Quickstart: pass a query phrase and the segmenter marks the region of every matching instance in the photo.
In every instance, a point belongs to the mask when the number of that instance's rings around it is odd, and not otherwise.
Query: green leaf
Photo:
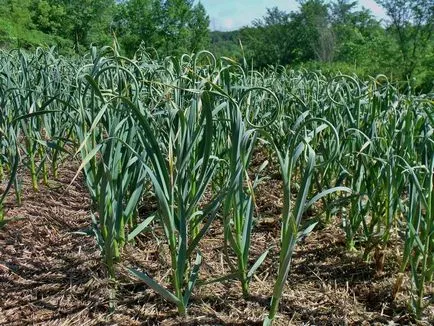
[[[78,176],[85,166],[89,163],[91,159],[93,159],[98,152],[102,146],[102,144],[98,144],[95,148],[92,149],[82,161],[82,162],[72,180],[68,186],[69,187],[73,184]]]
[[[161,295],[164,299],[177,305],[181,304],[181,301],[173,294],[168,290],[159,284],[152,278],[146,274],[142,272],[128,268],[128,271],[134,276],[145,282],[146,284],[156,292]]]
[[[193,265],[186,291],[185,292],[183,299],[185,307],[188,303],[193,290],[199,275],[199,271],[202,261],[202,256],[200,252],[201,251],[198,251],[196,257],[195,263]]]
[[[129,233],[128,238],[127,238],[129,242],[131,241],[139,234],[154,220],[155,216],[156,215],[151,215],[143,221],[137,225],[135,229]]]
[[[263,262],[268,254],[270,249],[267,249],[266,251],[261,254],[255,262],[250,269],[247,274],[247,278],[250,279]]]
[[[339,191],[346,192],[350,194],[352,194],[352,190],[350,188],[342,186],[338,186],[323,191],[314,196],[314,197],[305,204],[305,210],[320,199],[328,195]]]

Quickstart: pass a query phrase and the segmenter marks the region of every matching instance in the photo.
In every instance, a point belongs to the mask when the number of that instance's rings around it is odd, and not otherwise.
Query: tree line
[[[0,0],[0,45],[4,47],[21,47],[28,48],[42,44],[50,45],[55,44],[64,52],[78,52],[86,51],[91,43],[98,46],[111,44],[115,36],[127,55],[133,55],[140,45],[151,48],[161,54],[174,55],[187,52],[194,52],[205,48],[209,43],[209,19],[202,4],[189,0],[125,0],[121,1],[109,0]]]
[[[434,43],[433,39],[434,23],[434,0],[376,0],[385,10],[388,17],[382,21],[377,18],[366,8],[359,9],[357,0],[298,0],[299,9],[288,13],[276,7],[268,9],[264,16],[253,21],[251,26],[228,32],[209,31],[209,16],[200,1],[184,0],[0,0],[0,47],[16,47],[29,48],[41,45],[56,45],[61,52],[72,54],[87,50],[90,44],[102,46],[113,43],[114,36],[125,55],[132,56],[139,47],[145,48],[161,56],[195,52],[204,49],[209,49],[219,56],[226,56],[238,60],[245,60],[259,69],[272,65],[296,66],[333,71],[355,72],[365,76],[383,73],[397,79],[412,80],[426,91],[432,89],[434,77]]]
[[[376,0],[385,10],[387,18],[381,21],[365,8],[359,9],[358,1],[344,0],[336,0],[329,2],[321,0],[299,0],[300,10],[288,13],[277,8],[268,8],[265,16],[254,21],[252,25],[233,32],[212,32],[212,48],[215,53],[235,57],[245,57],[259,67],[264,67],[269,65],[298,66],[335,71],[354,72],[362,76],[376,75],[381,73],[402,80],[414,80],[413,84],[427,91],[433,89],[434,73],[434,0]],[[237,43],[241,40],[242,51]]]

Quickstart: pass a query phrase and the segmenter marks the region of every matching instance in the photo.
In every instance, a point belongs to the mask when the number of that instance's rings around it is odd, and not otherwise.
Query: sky
[[[247,25],[250,25],[254,19],[263,17],[266,13],[266,8],[271,8],[276,6],[281,10],[288,12],[297,10],[298,4],[296,0],[198,0],[203,4],[210,18],[210,26],[211,30],[216,30],[225,31],[234,30]],[[376,17],[381,18],[385,18],[384,10],[373,0],[359,0],[359,5],[371,10]]]

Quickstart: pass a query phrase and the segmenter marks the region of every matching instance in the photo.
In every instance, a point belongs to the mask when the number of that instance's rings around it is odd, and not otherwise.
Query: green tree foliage
[[[364,9],[356,11],[357,1],[342,0],[338,0],[330,5],[330,18],[333,30],[336,37],[335,62],[337,61],[364,67],[370,67],[371,74],[378,73],[387,73],[391,70],[390,60],[395,54],[396,47],[395,43],[389,39],[386,32],[381,26],[380,22],[375,19],[370,11]]]
[[[2,0],[0,4],[0,19],[3,23],[0,28],[0,33],[2,40],[3,46],[10,46],[29,47],[41,45],[57,45],[62,48],[72,47],[73,42],[76,52],[83,46],[87,47],[92,42],[103,44],[109,40],[110,32],[110,24],[115,4],[114,0]]]
[[[52,34],[59,35],[62,29],[64,20],[67,18],[65,7],[60,4],[58,4],[45,0],[38,0],[33,2],[30,6],[32,21],[35,27],[39,30],[47,34]]]
[[[209,47],[210,41],[210,37],[208,28],[210,23],[210,19],[206,12],[205,8],[200,2],[192,8],[192,16],[189,22],[189,29],[191,30],[190,41],[190,50],[196,52],[205,48]]]
[[[115,32],[123,45],[129,52],[131,55],[137,49],[141,42],[144,42],[145,46],[150,47],[155,46],[156,42],[157,25],[155,21],[159,1],[153,0],[129,0],[118,5],[118,9],[114,19],[113,27]]]
[[[295,64],[312,60],[318,60],[328,62],[333,59],[335,50],[335,36],[329,21],[328,5],[322,0],[300,0],[300,10],[295,12],[287,13],[276,8],[268,9],[266,14],[262,19],[254,20],[252,28],[244,28],[242,35],[242,40],[246,47],[246,51],[254,62],[256,66],[262,67],[271,64]]]
[[[218,31],[210,31],[210,50],[218,57],[225,56],[238,61],[242,60],[243,54],[239,42],[241,38],[241,31],[238,30],[234,31],[230,31],[226,32]]]
[[[25,33],[26,29],[31,27],[31,20],[30,13],[28,9],[29,1],[13,0],[0,0],[0,45],[8,42],[12,42],[16,45],[20,45],[20,40]]]
[[[192,18],[192,1],[184,0],[167,0],[161,3],[159,19],[159,28],[158,33],[159,33],[163,48],[165,53],[173,54],[177,54],[185,52],[186,48],[190,42],[190,35],[189,24]]]
[[[254,28],[244,28],[242,31],[242,36],[248,50],[247,54],[254,62],[258,66],[265,66],[268,64],[279,64],[283,65],[289,63],[290,48],[289,47],[287,33],[288,30],[289,16],[286,12],[279,10],[276,6],[270,9],[267,9],[267,13],[262,19],[258,19],[253,22]]]
[[[57,12],[57,8],[51,8],[47,1],[33,0],[0,0],[0,47],[13,47],[30,48],[41,45],[51,46],[56,45],[60,48],[66,49],[63,51],[68,53],[67,49],[73,45],[67,40],[49,33],[54,33],[55,29],[59,27],[58,22],[60,21],[55,17],[62,14]]]
[[[2,17],[7,17],[17,25],[24,29],[33,27],[32,23],[31,14],[29,7],[33,0],[2,0],[0,3],[0,13]]]
[[[115,0],[77,0],[73,1],[69,0],[51,0],[51,5],[59,5],[63,7],[66,12],[66,16],[63,22],[62,28],[60,32],[60,36],[70,39],[74,42],[77,52],[83,44],[87,48],[91,43],[102,44],[106,44],[110,39],[110,28],[114,10]]]
[[[122,1],[108,0],[0,0],[0,41],[3,46],[25,46],[30,47],[34,45],[63,43],[73,47],[75,52],[79,52],[93,44],[100,45],[111,44],[114,32],[126,53],[132,55],[138,48],[143,41],[145,47],[156,49],[162,55],[174,55],[186,52],[194,52],[207,48],[209,44],[209,18],[202,4],[191,0],[126,0]]]
[[[264,17],[253,21],[251,27],[245,27],[238,31],[213,33],[212,47],[219,55],[236,57],[239,40],[244,45],[245,57],[257,68],[278,64],[287,65],[301,65],[329,71],[344,71],[348,73],[357,71],[362,76],[385,74],[395,79],[416,79],[415,85],[426,91],[432,90],[434,77],[434,47],[433,32],[434,0],[376,0],[385,7],[390,20],[385,23],[376,19],[367,8],[360,9],[357,0],[299,0],[299,10],[287,13],[276,8],[268,9]]]
[[[403,69],[403,77],[411,78],[418,67],[432,52],[433,48],[432,45],[434,26],[434,0],[377,0],[377,2],[385,8],[387,14],[390,18],[389,25],[389,32],[396,38],[398,45],[400,54],[398,63]],[[431,49],[431,51],[426,50]]]
[[[51,46],[55,45],[63,52],[80,52],[88,48],[91,44],[102,45],[112,44],[114,34],[126,55],[133,56],[139,47],[153,49],[160,56],[197,52],[203,49],[210,49],[219,56],[226,56],[238,60],[245,58],[257,68],[273,65],[300,65],[333,70],[355,71],[364,76],[382,73],[397,78],[410,80],[417,86],[423,85],[425,91],[433,87],[434,73],[431,67],[434,66],[434,0],[375,0],[385,8],[389,19],[384,22],[378,21],[368,9],[359,9],[358,0],[298,0],[299,9],[288,13],[276,7],[269,8],[264,16],[253,21],[251,26],[230,32],[209,32],[209,18],[203,5],[198,0],[0,0],[0,47],[20,47],[29,48],[41,45]]]
[[[130,0],[121,3],[113,25],[120,41],[128,54],[133,54],[134,52],[143,41],[145,47],[156,49],[160,53],[166,55],[174,55],[186,52],[192,52],[204,49],[209,45],[209,33],[208,31],[209,19],[203,6],[200,2],[194,6],[191,0]]]
[[[295,62],[307,61],[317,59],[321,61],[330,61],[333,59],[335,43],[335,37],[333,32],[330,27],[329,22],[328,5],[322,0],[300,0],[300,11],[290,13],[290,22],[289,27],[291,32],[288,33],[294,52],[292,56]]]

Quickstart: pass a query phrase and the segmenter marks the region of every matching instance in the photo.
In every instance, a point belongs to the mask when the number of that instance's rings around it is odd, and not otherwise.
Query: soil
[[[178,317],[175,307],[164,300],[127,272],[127,266],[145,270],[157,280],[167,284],[169,276],[167,249],[157,225],[137,237],[135,245],[127,245],[117,269],[117,284],[109,283],[100,256],[100,252],[94,237],[83,235],[83,231],[89,228],[91,217],[91,203],[81,175],[70,185],[78,167],[77,163],[70,163],[60,169],[60,176],[47,186],[41,185],[38,192],[33,191],[29,180],[23,176],[23,204],[17,207],[12,196],[8,196],[6,218],[19,218],[0,229],[0,325],[256,325],[260,325],[267,312],[277,270],[280,202],[280,188],[278,176],[267,181],[258,191],[257,200],[259,216],[252,242],[252,259],[256,259],[264,250],[271,249],[269,254],[251,282],[251,297],[246,300],[242,298],[240,284],[235,281],[198,286],[191,299],[187,317]],[[387,325],[434,324],[434,307],[428,307],[423,321],[416,323],[408,313],[407,304],[409,298],[408,279],[394,300],[391,294],[398,274],[399,258],[399,242],[380,252],[384,260],[384,266],[379,266],[376,259],[362,260],[362,252],[347,252],[343,235],[337,218],[332,224],[317,229],[298,245],[275,325]],[[228,268],[222,256],[222,226],[217,220],[212,226],[200,247],[204,257],[200,278],[207,279],[228,274]],[[109,313],[110,290],[117,287],[115,313]]]

